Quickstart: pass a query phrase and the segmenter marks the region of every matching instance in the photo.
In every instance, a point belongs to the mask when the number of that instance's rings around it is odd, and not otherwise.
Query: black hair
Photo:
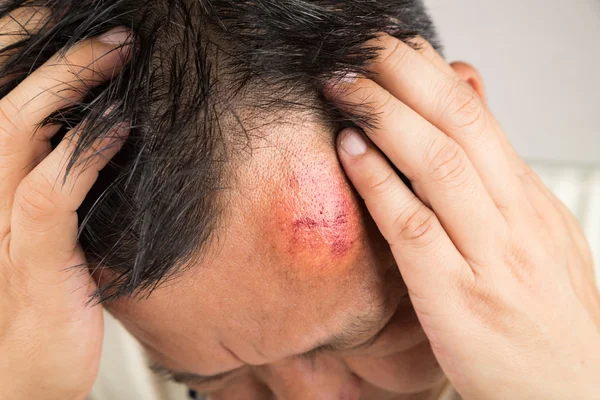
[[[104,170],[80,210],[80,242],[93,268],[111,268],[115,276],[100,287],[96,295],[100,302],[124,296],[145,295],[186,266],[195,263],[217,227],[222,208],[217,201],[219,190],[226,185],[226,169],[232,165],[232,153],[228,141],[244,132],[244,120],[238,114],[241,107],[265,114],[277,109],[295,108],[317,113],[323,121],[335,127],[371,122],[369,116],[343,111],[320,96],[322,84],[344,72],[367,73],[367,65],[376,55],[377,48],[365,44],[380,32],[386,32],[406,42],[419,34],[439,49],[432,23],[421,0],[0,0],[0,18],[21,7],[39,7],[51,14],[44,26],[0,52],[6,59],[0,70],[0,76],[7,77],[0,85],[0,96],[4,96],[56,52],[64,51],[82,39],[98,35],[120,25],[132,29],[134,45],[130,63],[112,80],[90,91],[84,101],[73,104],[48,118],[43,124],[59,124],[63,127],[53,140],[54,147],[69,129],[84,121],[79,133],[81,139],[66,169],[67,175],[83,152],[119,122],[129,122],[131,131],[126,145]],[[224,118],[237,121],[237,127],[224,129]]]

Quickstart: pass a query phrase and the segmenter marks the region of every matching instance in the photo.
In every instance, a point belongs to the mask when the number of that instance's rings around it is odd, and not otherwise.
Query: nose
[[[258,374],[274,395],[276,399],[287,400],[359,400],[361,393],[361,379],[350,371],[342,361],[328,354],[319,354],[311,357],[293,357],[262,367]]]

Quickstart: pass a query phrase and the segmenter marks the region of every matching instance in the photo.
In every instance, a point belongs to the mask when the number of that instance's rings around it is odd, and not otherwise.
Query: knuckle
[[[385,67],[395,71],[399,69],[403,69],[406,64],[410,63],[413,53],[410,48],[401,41],[393,37],[389,37],[385,45],[385,49],[381,56],[381,65],[385,66]]]
[[[105,80],[94,60],[95,53],[89,41],[83,41],[70,48],[64,56],[59,58],[54,58],[53,62],[39,68],[37,72],[44,79],[48,81],[48,88],[43,89],[47,97],[51,97],[59,105],[77,105],[87,94],[91,88]],[[68,74],[69,78],[60,79],[60,81],[56,79],[57,73],[64,74]],[[104,57],[99,58],[101,61]]]
[[[77,67],[68,58],[61,62],[65,65],[62,67],[71,74],[72,78],[65,79],[64,81],[58,81],[56,77],[56,66],[47,67],[43,66],[38,70],[40,75],[44,74],[43,78],[49,82],[52,82],[51,87],[43,89],[44,97],[48,97],[48,101],[53,103],[57,109],[66,106],[77,106],[79,100],[85,96],[87,90],[83,86],[87,83],[79,76],[80,72],[77,72]],[[94,84],[90,80],[89,85]]]
[[[13,137],[11,133],[7,129],[4,125],[2,121],[0,121],[0,157],[9,157],[15,154],[18,150]]]
[[[118,50],[114,49],[105,51],[99,55],[94,47],[94,41],[83,41],[77,45],[69,52],[64,60],[64,68],[68,70],[79,83],[72,88],[74,96],[84,94],[91,84],[100,83],[106,79],[104,75],[107,71],[103,70],[102,65],[107,63],[109,59],[113,59]]]
[[[527,241],[525,241],[515,238],[508,240],[505,245],[505,250],[503,253],[503,260],[504,269],[518,282],[527,286],[532,286],[535,282],[539,282],[538,276],[536,276],[538,272],[536,267],[538,261],[539,255],[544,248],[535,240],[528,240],[526,246],[522,243]],[[548,270],[539,272],[546,273]]]
[[[456,127],[465,131],[471,134],[477,134],[483,132],[486,124],[485,113],[485,109],[476,92],[462,82],[458,82],[452,85],[442,99],[442,104],[446,104],[446,109],[443,114],[447,115]]]
[[[385,175],[377,174],[372,174],[366,177],[366,186],[370,194],[379,197],[388,193],[391,191],[397,178],[396,174],[393,170],[389,170]]]
[[[435,239],[437,227],[436,218],[433,212],[424,205],[421,204],[416,207],[408,209],[401,213],[395,220],[392,226],[392,230],[394,233],[393,243],[404,243],[408,242],[419,247],[428,247]]]
[[[492,326],[496,329],[503,332],[510,332],[511,323],[514,322],[512,311],[514,310],[514,304],[511,304],[511,300],[506,294],[494,287],[494,283],[487,279],[479,279],[471,284],[463,285],[463,291],[464,295],[461,301],[463,306],[476,316],[488,326]]]
[[[388,93],[386,94],[384,99],[374,102],[371,111],[372,114],[377,116],[380,121],[387,121],[390,117],[390,115],[394,113],[394,103],[396,100],[394,96]]]
[[[13,271],[15,271],[13,260],[11,259],[10,248],[10,234],[3,238],[5,239],[0,240],[0,293],[6,294],[8,291],[8,285],[10,285],[13,280],[11,275]],[[17,268],[16,271],[20,271]]]
[[[56,205],[47,194],[52,190],[52,185],[47,179],[42,178],[35,181],[28,177],[22,181],[17,190],[15,196],[15,205],[19,210],[24,218],[34,223],[39,223],[43,221],[49,216],[55,213],[58,209]]]
[[[538,174],[530,167],[523,162],[518,171],[517,175],[523,184],[524,185],[539,188],[546,192],[546,188],[544,184]],[[547,193],[549,194],[549,190]]]
[[[7,96],[0,102],[0,155],[5,155],[5,153],[11,154],[15,152],[16,143],[15,142],[19,134],[20,130],[17,120],[20,114],[18,109],[13,104]]]
[[[449,138],[443,136],[439,139],[436,139],[431,146],[425,159],[427,165],[425,170],[430,180],[441,183],[450,184],[457,187],[465,183],[467,174],[468,160],[464,151],[456,142]]]

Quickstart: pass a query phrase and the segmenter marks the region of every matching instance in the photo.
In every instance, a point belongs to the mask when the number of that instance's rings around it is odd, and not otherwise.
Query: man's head
[[[81,210],[82,242],[99,286],[98,298],[141,341],[153,359],[175,371],[210,376],[236,370],[197,388],[215,392],[217,398],[358,398],[372,399],[397,398],[391,394],[421,392],[436,386],[443,378],[413,311],[391,253],[342,172],[334,146],[336,132],[345,125],[373,122],[368,115],[343,113],[320,94],[323,82],[342,72],[365,72],[377,49],[364,44],[381,31],[406,41],[419,35],[436,44],[430,20],[419,0],[79,0],[10,0],[0,4],[0,15],[22,6],[46,6],[55,14],[45,27],[5,53],[11,58],[0,75],[15,78],[2,84],[1,96],[58,49],[117,26],[131,27],[136,39],[130,65],[110,82],[98,87],[85,101],[55,115],[47,123],[64,123],[66,128],[83,120],[81,151],[117,122],[128,121],[132,127],[128,144],[103,173]],[[203,379],[185,374],[181,376],[191,386]]]

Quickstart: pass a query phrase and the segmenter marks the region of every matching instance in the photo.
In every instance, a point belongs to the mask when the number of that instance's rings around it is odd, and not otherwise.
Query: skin
[[[208,375],[244,366],[229,379],[210,385],[190,385],[197,389],[211,391],[214,398],[231,398],[233,392],[244,393],[244,398],[255,390],[257,400],[269,391],[279,398],[359,398],[375,399],[394,394],[436,393],[444,379],[419,325],[389,249],[358,201],[344,175],[331,142],[312,130],[288,132],[284,129],[270,138],[278,142],[260,148],[239,169],[239,178],[230,193],[223,231],[201,268],[192,268],[177,282],[160,288],[144,301],[126,300],[108,305],[109,310],[143,343],[153,359],[173,370]],[[350,351],[328,351],[309,358],[299,356],[360,320],[372,322],[367,331],[351,336],[349,345],[361,344],[387,325],[386,330],[373,346]],[[366,381],[357,378],[346,362],[352,358],[375,355],[387,358],[373,366],[374,377]],[[403,372],[401,378],[385,377],[383,373],[391,365]]]
[[[282,125],[277,132],[265,132],[268,142],[237,167],[232,187],[223,198],[228,206],[222,226],[201,263],[141,301],[126,299],[106,306],[137,337],[153,359],[175,371],[209,376],[236,369],[221,381],[203,385],[188,379],[187,383],[217,399],[434,399],[447,377],[465,399],[546,398],[593,398],[600,367],[600,299],[592,280],[593,268],[587,244],[574,218],[515,154],[483,102],[482,84],[475,71],[464,64],[448,65],[424,42],[420,53],[386,35],[379,39],[385,48],[373,68],[379,76],[328,87],[327,96],[371,107],[382,116],[379,130],[343,131],[337,140],[340,152],[316,122]],[[98,145],[105,155],[62,190],[51,190],[69,147],[67,140],[38,164],[30,163],[48,149],[52,128],[42,132],[39,141],[28,140],[34,125],[58,107],[53,90],[39,92],[61,81],[88,83],[105,79],[127,60],[127,48],[96,61],[91,68],[73,70],[72,65],[87,65],[115,45],[92,40],[81,45],[68,59],[41,68],[0,102],[0,176],[1,188],[0,319],[0,386],[8,398],[84,399],[97,372],[102,336],[102,309],[84,305],[95,282],[64,268],[84,259],[76,241],[76,210],[107,160],[115,153],[127,132],[115,126],[115,136]],[[351,326],[355,332],[343,343],[310,356],[301,355]],[[384,159],[381,150],[411,179],[417,195],[408,190]],[[7,118],[19,107],[21,119]],[[111,39],[127,40],[126,31]],[[85,79],[73,81],[73,72]]]

